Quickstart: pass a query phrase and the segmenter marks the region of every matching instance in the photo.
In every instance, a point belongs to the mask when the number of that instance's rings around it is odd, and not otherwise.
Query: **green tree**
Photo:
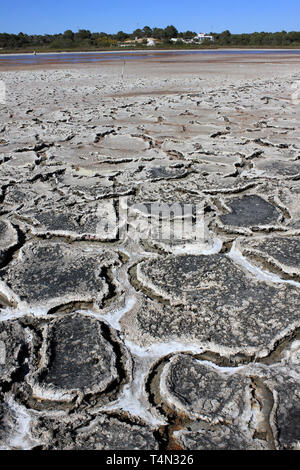
[[[81,40],[89,39],[91,36],[91,32],[89,30],[81,29],[80,29],[77,34],[78,39]]]
[[[222,32],[219,37],[219,43],[223,45],[229,45],[231,41],[231,36],[232,36],[229,30],[226,30]]]
[[[153,28],[152,32],[152,36],[156,39],[162,39],[164,34],[164,30],[161,28]]]
[[[195,37],[196,35],[196,33],[188,30],[188,31],[178,34],[185,39],[191,39]]]
[[[64,35],[64,38],[70,41],[73,41],[74,39],[74,32],[71,30],[66,30],[63,35]]]
[[[130,36],[122,31],[120,31],[116,34],[115,39],[120,42],[123,42]]]
[[[144,26],[143,30],[143,34],[145,38],[153,37],[152,36],[153,32],[151,28],[148,26]]]
[[[132,36],[135,40],[136,36],[138,38],[142,38],[144,35],[143,31],[140,29],[135,29],[137,30],[133,31]]]
[[[163,38],[167,40],[174,38],[178,36],[178,30],[172,25],[170,25],[165,28],[163,32]]]

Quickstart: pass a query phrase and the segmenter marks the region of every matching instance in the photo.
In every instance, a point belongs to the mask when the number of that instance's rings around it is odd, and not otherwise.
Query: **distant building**
[[[205,40],[207,40],[214,41],[214,40],[213,36],[205,34],[206,33],[199,33],[198,35],[191,39],[185,39],[178,37],[169,39],[173,43],[178,43],[178,42],[187,44],[194,43],[201,43]]]
[[[124,47],[139,44],[143,44],[146,40],[145,46],[150,47],[152,47],[156,45],[156,44],[160,41],[154,38],[137,38],[136,36],[135,40],[133,40],[129,39],[125,40],[123,44],[121,44],[121,47]]]
[[[176,37],[178,38],[171,38],[170,41],[174,43],[183,43],[187,44],[193,42],[193,40],[191,39],[184,39],[180,37]]]
[[[154,46],[158,43],[156,42],[160,42],[156,39],[152,38],[147,38],[147,46]]]
[[[206,33],[199,33],[198,35],[194,37],[193,41],[195,42],[199,42],[200,43],[204,41],[205,40],[207,40],[214,41],[214,40],[213,36],[205,34]]]

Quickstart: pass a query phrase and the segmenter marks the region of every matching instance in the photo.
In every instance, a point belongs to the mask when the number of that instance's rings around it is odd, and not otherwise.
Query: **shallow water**
[[[188,55],[192,54],[199,55],[259,55],[263,54],[272,55],[300,55],[300,50],[195,50],[173,51],[144,51],[104,52],[68,53],[30,54],[4,55],[0,56],[0,65],[9,67],[19,65],[59,64],[75,64],[94,63],[111,60],[115,61],[132,60],[150,59],[162,57],[163,55],[176,56]]]

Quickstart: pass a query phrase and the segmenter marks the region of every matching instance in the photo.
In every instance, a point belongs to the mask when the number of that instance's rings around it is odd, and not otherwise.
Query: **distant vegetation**
[[[212,48],[225,47],[264,47],[271,48],[282,47],[287,48],[300,47],[300,32],[294,31],[288,32],[284,31],[275,33],[257,32],[250,34],[231,34],[228,30],[221,33],[208,33],[214,37],[214,41],[206,40],[199,44],[187,44],[182,41],[191,39],[196,36],[196,32],[190,31],[180,32],[172,25],[163,28],[151,28],[147,25],[142,29],[137,29],[130,34],[120,31],[116,34],[108,34],[103,32],[97,33],[93,33],[88,30],[82,29],[76,32],[68,30],[61,34],[29,35],[21,33],[17,34],[0,33],[0,46],[1,52],[22,51],[88,50],[116,49],[125,43],[129,49],[145,47],[148,38],[153,38],[158,40],[155,46],[150,47],[165,48],[204,48],[208,47]],[[183,40],[174,44],[169,40],[172,38],[178,38]],[[135,40],[136,38],[140,40],[135,45],[127,40]]]

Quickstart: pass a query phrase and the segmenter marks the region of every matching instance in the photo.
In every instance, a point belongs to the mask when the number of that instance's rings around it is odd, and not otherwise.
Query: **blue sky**
[[[173,24],[182,32],[188,29],[198,32],[220,32],[228,28],[232,33],[264,31],[300,30],[300,0],[151,0],[26,0],[2,1],[0,17],[0,32],[16,33],[23,32],[29,34],[59,33],[69,29],[76,31],[80,29],[88,29],[94,32],[102,31],[115,33],[121,30],[128,32],[145,25],[161,27]]]

